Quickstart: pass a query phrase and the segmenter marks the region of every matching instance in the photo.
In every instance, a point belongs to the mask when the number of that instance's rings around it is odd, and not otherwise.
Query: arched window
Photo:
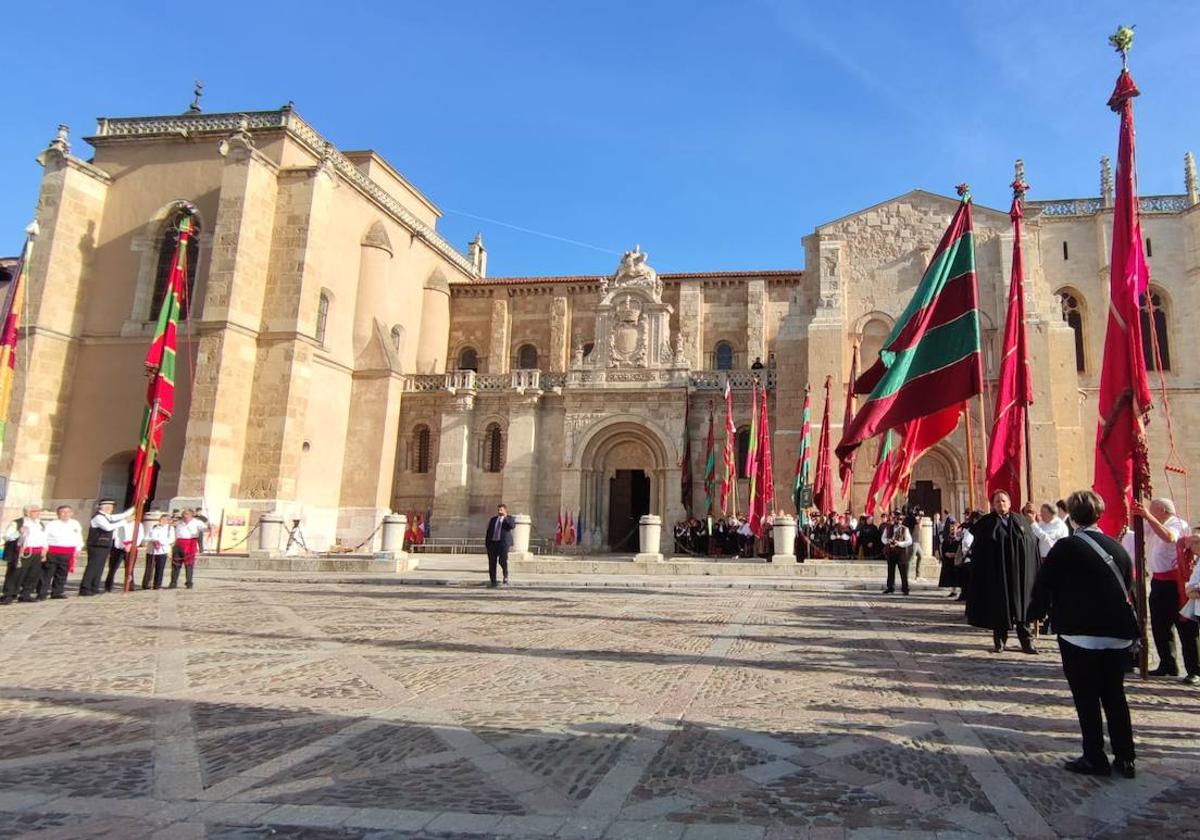
[[[427,474],[431,468],[431,434],[428,425],[421,424],[414,429],[412,437],[412,473]]]
[[[584,359],[591,355],[595,347],[594,342],[589,342],[583,344],[582,348]]]
[[[184,208],[179,208],[168,219],[159,242],[159,250],[151,301],[150,320],[157,320],[165,297],[179,238],[179,225],[184,218],[191,215],[192,232],[187,245],[185,256],[186,280],[183,298],[180,305],[180,320],[186,320],[192,308],[199,249],[198,240],[200,231],[198,219]]]
[[[531,370],[538,368],[538,350],[533,344],[524,344],[519,349],[517,355],[517,365],[518,369]]]
[[[1141,297],[1141,322],[1143,349],[1147,370],[1170,370],[1170,351],[1165,307],[1161,294],[1152,287],[1149,291],[1150,298],[1148,308],[1145,296]],[[1155,339],[1157,343],[1157,361],[1154,354]]]
[[[322,291],[320,294],[316,319],[315,338],[319,344],[324,345],[326,339],[331,298],[328,292]]]
[[[883,318],[873,317],[862,326],[859,356],[860,361],[859,368],[860,374],[870,368],[879,358],[881,350],[892,328]]]
[[[717,344],[714,349],[714,367],[716,370],[729,371],[733,369],[734,359],[734,352],[732,346],[727,342],[722,341]]]
[[[735,443],[737,474],[739,478],[749,478],[748,464],[750,437],[750,432],[749,427],[743,427],[736,432]]]
[[[469,370],[478,372],[479,364],[477,351],[472,347],[463,347],[459,354],[457,368],[460,370]]]
[[[502,470],[504,461],[503,440],[501,429],[499,423],[491,423],[486,428],[484,436],[484,461],[483,468],[485,472],[498,473]]]
[[[1083,313],[1078,299],[1072,291],[1064,289],[1058,292],[1061,304],[1063,318],[1073,330],[1075,346],[1076,368],[1078,372],[1084,372],[1086,368]]]

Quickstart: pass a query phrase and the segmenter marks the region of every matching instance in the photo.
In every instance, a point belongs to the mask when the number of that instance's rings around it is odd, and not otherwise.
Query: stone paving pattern
[[[1053,643],[1038,657],[991,653],[988,635],[962,626],[960,607],[931,592],[891,599],[854,589],[524,587],[508,589],[366,585],[275,580],[254,585],[209,575],[198,588],[20,605],[0,610],[0,635],[7,658],[0,693],[0,838],[409,838],[587,838],[779,840],[783,838],[1200,837],[1200,692],[1164,680],[1130,684],[1140,769],[1136,781],[1071,777],[1059,765],[1079,752],[1077,727]]]

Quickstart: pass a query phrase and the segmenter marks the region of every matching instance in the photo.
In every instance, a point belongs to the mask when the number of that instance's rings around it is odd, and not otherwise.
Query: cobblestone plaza
[[[1200,749],[1195,727],[1200,695],[1172,681],[1133,682],[1130,693],[1139,752],[1137,780],[1073,777],[1059,766],[1079,752],[1077,726],[1053,645],[1045,639],[1041,657],[990,653],[990,639],[961,625],[958,606],[929,591],[901,600],[815,583],[796,589],[529,586],[504,589],[304,582],[283,577],[251,583],[209,575],[199,589],[56,601],[0,611],[6,661],[0,724],[0,837],[335,838],[620,837],[624,838],[1109,837],[1197,837]]]

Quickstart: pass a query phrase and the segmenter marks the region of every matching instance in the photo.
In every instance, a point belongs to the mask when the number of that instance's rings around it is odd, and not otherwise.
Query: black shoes
[[[883,588],[885,589],[881,590],[881,594],[894,594],[894,589],[888,588]]]
[[[1200,686],[1200,674],[1191,674],[1182,678],[1179,682],[1183,685],[1192,686]]]
[[[1006,642],[1000,641],[994,641],[993,648],[994,653],[1000,653],[1005,651],[1006,647]]]
[[[1160,666],[1148,672],[1148,675],[1155,677],[1166,676],[1173,677],[1178,676],[1178,670],[1175,668],[1166,668],[1160,665]]]
[[[1082,775],[1086,775],[1102,777],[1109,777],[1112,773],[1112,768],[1106,760],[1103,764],[1096,763],[1085,757],[1081,757],[1068,761],[1064,765],[1064,769],[1070,772]],[[1130,770],[1132,771],[1132,761],[1128,762]]]
[[[1029,641],[1023,641],[1021,644],[1021,652],[1028,655],[1037,655],[1039,652],[1035,646]]]
[[[1136,776],[1135,764],[1133,759],[1115,759],[1112,765],[1113,769],[1117,771],[1121,776],[1127,779],[1134,779]]]

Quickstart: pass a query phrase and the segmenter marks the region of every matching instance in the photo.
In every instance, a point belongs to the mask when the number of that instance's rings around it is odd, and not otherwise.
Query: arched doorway
[[[96,498],[111,498],[123,509],[132,505],[134,493],[133,475],[135,454],[132,450],[111,456],[102,464],[100,482]],[[154,500],[157,492],[161,464],[156,461],[152,468],[151,480],[147,498],[148,504]]]
[[[907,498],[907,504],[920,507],[928,514],[948,510],[957,517],[962,513],[966,506],[966,487],[961,459],[957,450],[943,442],[926,452],[913,468],[913,475]]]
[[[586,543],[619,552],[638,551],[638,522],[644,514],[662,515],[667,508],[666,487],[671,462],[664,437],[639,418],[635,420],[611,419],[591,431],[583,442],[580,478],[580,499],[588,533]]]

